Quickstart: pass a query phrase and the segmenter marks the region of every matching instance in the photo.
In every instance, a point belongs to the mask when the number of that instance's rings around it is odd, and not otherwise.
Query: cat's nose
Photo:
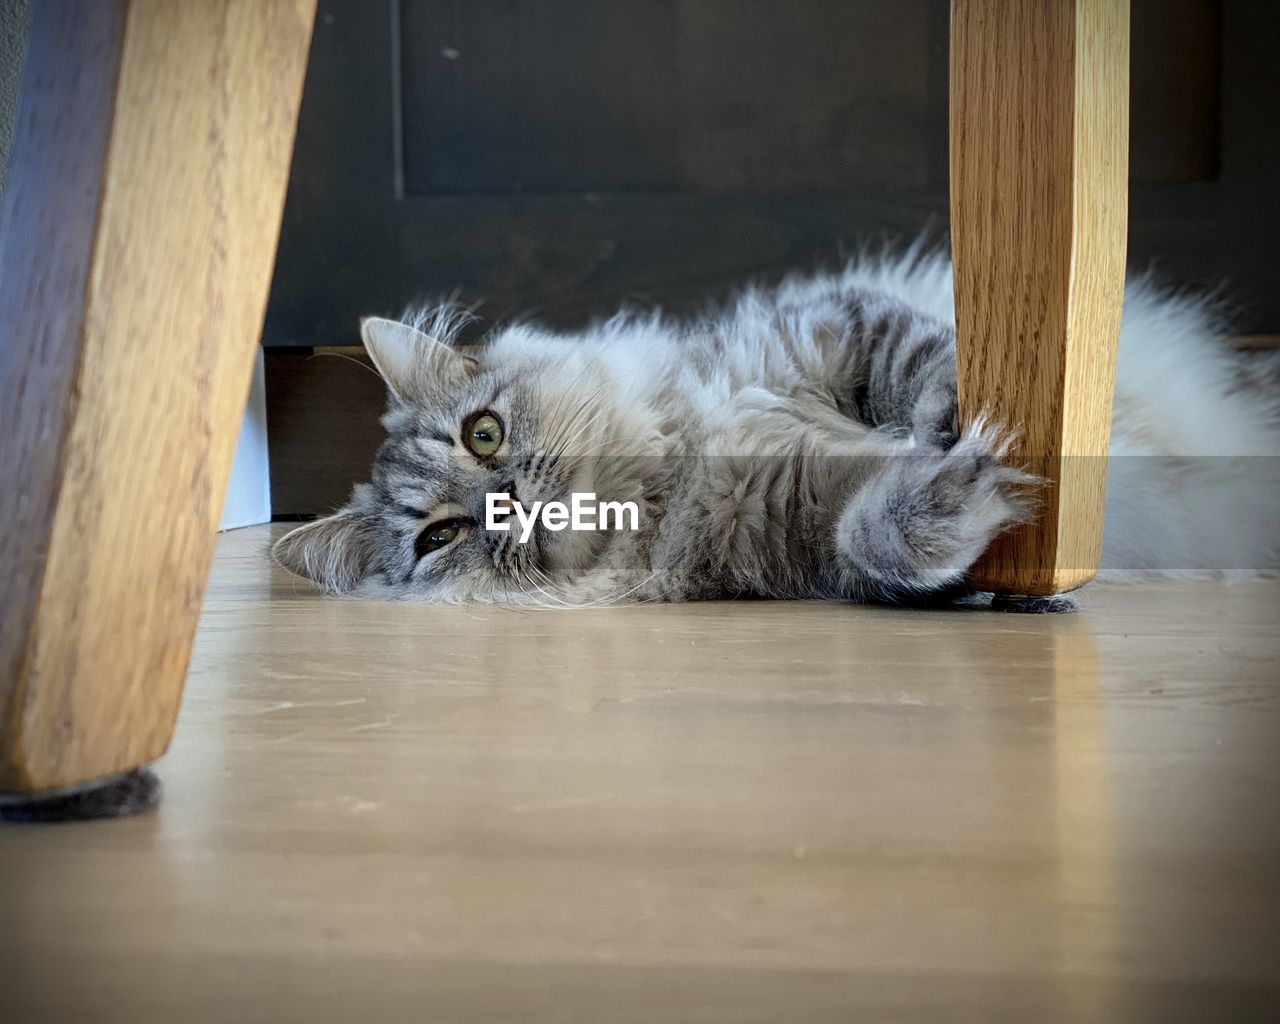
[[[498,486],[498,493],[505,493],[508,497],[510,501],[514,503],[518,500],[516,492],[516,486],[514,480],[509,480]]]

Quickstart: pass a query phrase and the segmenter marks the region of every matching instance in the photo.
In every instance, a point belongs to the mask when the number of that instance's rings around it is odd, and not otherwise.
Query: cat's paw
[[[941,589],[957,583],[995,536],[1031,515],[1030,489],[1036,478],[1002,461],[1006,447],[997,432],[979,424],[969,428],[948,450],[920,449],[891,458],[850,498],[837,524],[836,547],[848,566],[878,591],[888,594],[916,594]]]

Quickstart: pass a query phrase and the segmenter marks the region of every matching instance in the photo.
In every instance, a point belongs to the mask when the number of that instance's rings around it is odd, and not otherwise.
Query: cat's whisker
[[[563,410],[564,406],[568,401],[577,385],[591,368],[593,364],[587,363],[569,385],[562,390],[554,408],[547,415],[548,422],[554,422]],[[545,396],[545,390],[540,389],[541,393]]]
[[[590,367],[586,367],[567,388],[563,390],[557,402],[556,407],[547,414],[548,432],[550,437],[554,437],[558,425],[563,424],[562,416],[567,403],[573,399],[580,397],[573,390]],[[609,381],[600,381],[588,394],[588,399],[601,393]],[[568,420],[572,420],[573,416],[569,415]]]
[[[584,602],[570,606],[578,610],[608,607],[621,603],[624,599],[640,590],[658,576],[661,570],[656,570],[632,587],[624,591],[591,601]]]
[[[609,438],[594,445],[588,448],[574,452],[574,455],[579,458],[584,458],[592,456],[601,451],[611,448],[615,448],[621,444],[620,439]]]
[[[595,408],[590,415],[570,436],[566,437],[559,447],[563,451],[567,450],[574,442],[600,422],[607,414],[607,409],[601,405]]]
[[[574,609],[580,606],[569,598],[564,584],[551,578],[545,571],[535,566],[530,566],[530,572],[542,581],[546,589],[539,587],[540,591],[545,594],[555,602],[554,607],[561,609]]]
[[[353,363],[385,383],[385,379],[381,373],[374,367],[367,363],[341,352],[329,351],[320,351],[311,353],[307,360],[324,357],[337,358]]]
[[[548,468],[554,470],[565,457],[571,444],[584,434],[593,428],[607,413],[607,409],[603,406],[597,406],[586,421],[577,427],[572,435],[568,434],[567,430],[561,432],[553,445],[549,446],[553,453]]]
[[[519,573],[518,572],[512,575],[511,579],[514,584],[521,594],[523,599],[528,606],[539,607],[545,607],[545,605],[530,593],[525,585]]]
[[[559,426],[559,433],[561,437],[576,424],[578,419],[589,406],[607,390],[611,383],[608,379],[600,382],[583,396],[574,410]]]
[[[530,566],[527,571],[523,574],[523,578],[533,586],[546,598],[547,602],[539,601],[530,594],[530,599],[540,607],[554,610],[559,608],[572,607],[559,599],[557,595],[552,594],[543,589],[533,577],[534,572],[552,586],[551,582],[537,567]]]
[[[577,408],[574,413],[558,430],[543,450],[553,453],[553,459],[559,458],[563,453],[569,442],[581,432],[582,416],[588,416],[587,424],[602,411],[599,407],[592,409],[591,405],[598,396],[594,395],[587,397]]]

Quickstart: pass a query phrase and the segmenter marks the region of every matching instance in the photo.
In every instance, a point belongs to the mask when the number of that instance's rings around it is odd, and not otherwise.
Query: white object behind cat
[[[270,522],[271,510],[265,396],[264,358],[260,348],[256,356],[246,411],[238,440],[219,529],[224,530]]]

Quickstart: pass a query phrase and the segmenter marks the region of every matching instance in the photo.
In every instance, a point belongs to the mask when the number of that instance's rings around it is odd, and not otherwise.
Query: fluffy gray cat
[[[858,260],[841,273],[793,279],[772,290],[749,289],[724,311],[695,323],[627,312],[575,334],[557,334],[525,322],[498,329],[475,351],[453,347],[461,319],[447,308],[363,323],[364,344],[390,389],[386,432],[368,483],[357,487],[347,507],[282,537],[274,549],[278,562],[332,593],[435,601],[590,606],[616,601],[677,601],[741,595],[893,601],[962,588],[966,571],[995,535],[1034,513],[1035,479],[1004,460],[1006,434],[982,422],[958,433],[951,270],[945,256],[911,254]],[[1127,288],[1116,391],[1104,565],[1145,574],[1243,574],[1274,567],[1278,523],[1273,457],[1280,451],[1277,404],[1257,379],[1264,376],[1223,345],[1210,307],[1136,282]],[[486,529],[486,495],[505,494],[522,503],[567,499],[573,491],[637,505],[639,528],[589,532],[534,527],[525,544],[516,530]]]

